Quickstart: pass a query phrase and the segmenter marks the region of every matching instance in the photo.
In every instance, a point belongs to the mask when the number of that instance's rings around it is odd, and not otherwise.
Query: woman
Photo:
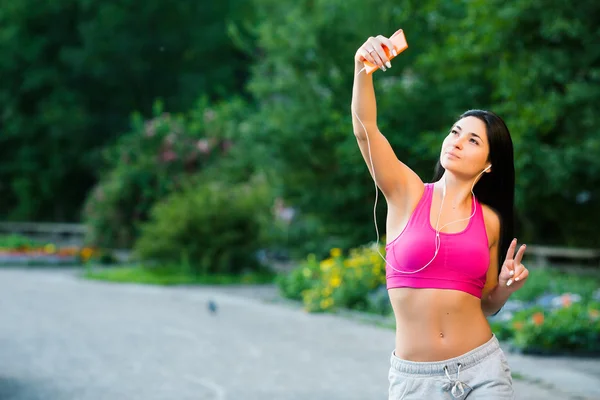
[[[508,129],[501,118],[488,111],[472,110],[462,115],[451,128],[442,145],[433,183],[425,183],[406,165],[397,159],[388,141],[378,129],[376,119],[376,104],[372,76],[361,72],[365,59],[384,71],[392,65],[383,48],[395,49],[390,40],[382,35],[368,39],[357,51],[355,57],[356,75],[353,88],[352,109],[354,132],[370,173],[386,199],[388,207],[387,221],[386,268],[387,287],[397,325],[395,347],[391,357],[389,399],[514,399],[510,369],[486,318],[498,312],[512,293],[522,287],[528,277],[528,271],[521,262],[526,246],[521,246],[516,254],[517,241],[513,237],[514,167],[512,143]]]

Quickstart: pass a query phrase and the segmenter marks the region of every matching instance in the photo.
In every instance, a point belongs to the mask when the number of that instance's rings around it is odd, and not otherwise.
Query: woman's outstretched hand
[[[517,239],[513,239],[507,253],[506,258],[503,264],[499,275],[499,279],[498,283],[500,287],[504,287],[508,289],[512,292],[519,290],[525,283],[528,277],[529,273],[528,269],[521,263],[526,248],[526,244],[521,246],[515,256],[515,250],[517,246]]]
[[[395,48],[391,40],[381,35],[368,38],[366,42],[358,49],[355,55],[355,62],[361,63],[367,61],[377,66],[384,71],[386,71],[386,67],[391,69],[391,63],[384,50],[384,46],[388,48],[395,57],[396,53]]]

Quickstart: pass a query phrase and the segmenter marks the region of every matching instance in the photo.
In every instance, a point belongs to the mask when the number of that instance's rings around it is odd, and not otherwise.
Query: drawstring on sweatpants
[[[462,364],[458,362],[458,371],[457,369],[456,379],[451,378],[448,372],[448,367],[444,365],[444,371],[449,382],[445,383],[443,389],[447,391],[450,390],[453,397],[457,399],[462,397],[465,393],[465,387],[469,387],[467,384],[459,380],[460,376],[460,371]]]

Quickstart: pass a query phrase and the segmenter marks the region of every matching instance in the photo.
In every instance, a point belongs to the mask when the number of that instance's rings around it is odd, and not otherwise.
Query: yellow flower
[[[333,305],[333,299],[331,298],[321,299],[320,305],[321,309],[325,310],[329,308]]]
[[[341,279],[339,276],[335,275],[336,276],[331,277],[330,281],[330,285],[331,287],[336,288],[340,286],[341,284]]]
[[[321,261],[320,266],[322,271],[326,271],[330,269],[334,264],[334,260],[332,258],[328,258],[328,259]]]
[[[44,251],[51,254],[55,252],[56,250],[56,246],[53,244],[48,244],[44,246]]]
[[[340,257],[342,253],[341,254],[341,249],[337,248],[332,248],[330,252],[331,257]]]
[[[87,247],[82,249],[80,254],[83,259],[83,260],[87,260],[92,256],[94,252],[93,249]]]
[[[330,287],[326,287],[322,289],[322,293],[321,291],[323,297],[329,297],[332,293],[332,288]]]

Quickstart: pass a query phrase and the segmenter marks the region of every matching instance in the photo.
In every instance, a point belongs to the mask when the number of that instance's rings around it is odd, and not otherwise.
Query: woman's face
[[[487,136],[485,123],[476,117],[469,116],[457,121],[452,127],[448,135],[443,142],[440,158],[441,165],[447,170],[455,174],[465,176],[471,178],[476,176],[484,170],[488,165],[489,145]]]

